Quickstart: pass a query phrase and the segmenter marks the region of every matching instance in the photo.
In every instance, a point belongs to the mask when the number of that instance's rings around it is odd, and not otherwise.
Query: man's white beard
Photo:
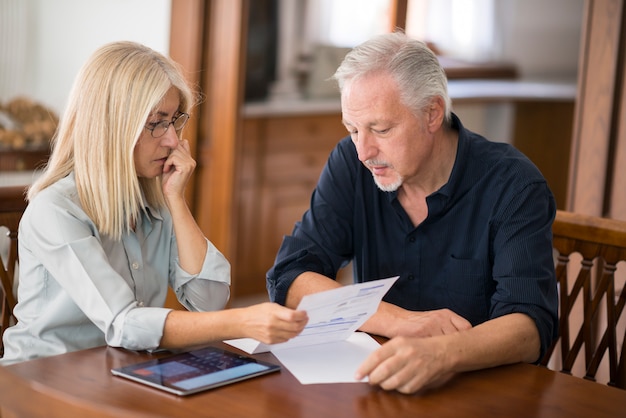
[[[403,182],[403,178],[400,176],[393,182],[389,184],[384,185],[380,183],[377,177],[377,176],[372,173],[373,178],[375,182],[375,183],[379,189],[385,192],[393,192],[397,191],[400,186],[401,186]]]

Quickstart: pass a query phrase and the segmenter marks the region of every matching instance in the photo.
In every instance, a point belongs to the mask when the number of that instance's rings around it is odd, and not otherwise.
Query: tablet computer
[[[280,370],[280,366],[262,361],[227,350],[215,347],[206,347],[201,349],[174,354],[164,357],[110,370],[113,375],[122,377],[160,389],[178,395],[183,396],[211,389]]]

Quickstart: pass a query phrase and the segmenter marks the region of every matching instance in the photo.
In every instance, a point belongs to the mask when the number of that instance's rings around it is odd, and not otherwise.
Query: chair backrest
[[[608,365],[608,385],[626,389],[625,343],[626,335],[624,329],[626,318],[624,311],[626,300],[626,288],[623,277],[625,266],[618,267],[618,263],[626,260],[626,222],[610,219],[572,213],[558,210],[553,227],[553,245],[556,252],[556,271],[559,288],[559,337],[541,363],[573,375],[572,370],[582,364],[582,349],[584,345],[584,370],[581,377],[595,381],[601,364]],[[561,362],[561,366],[554,366],[554,358]],[[578,259],[581,263],[571,262]]]
[[[6,231],[9,241],[5,253],[0,252],[0,302],[1,306],[0,319],[0,355],[3,355],[3,344],[1,338],[7,328],[14,323],[13,310],[16,303],[16,299],[13,291],[15,274],[18,257],[18,252],[17,248],[18,240],[17,232],[19,223],[27,204],[24,198],[24,187],[2,187],[0,190],[0,226],[2,231]],[[0,237],[0,240],[6,240],[7,237]]]

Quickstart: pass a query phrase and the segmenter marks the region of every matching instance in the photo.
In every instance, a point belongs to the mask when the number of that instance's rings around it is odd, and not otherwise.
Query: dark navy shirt
[[[274,265],[267,274],[267,285],[271,300],[284,304],[289,286],[302,272],[313,271],[334,279],[339,269],[352,261],[355,281],[360,282],[395,276],[400,276],[383,300],[410,310],[421,311],[448,308],[476,325],[489,319],[516,312],[526,313],[535,321],[541,338],[542,355],[557,335],[557,291],[553,258],[551,229],[556,209],[554,198],[542,174],[524,155],[509,144],[491,142],[465,128],[454,114],[452,127],[459,132],[456,160],[448,182],[436,192],[427,197],[428,216],[420,225],[414,226],[398,200],[396,192],[383,192],[376,185],[369,170],[358,160],[355,147],[349,137],[342,139],[330,155],[312,196],[310,208],[296,224],[291,236],[285,236]]]

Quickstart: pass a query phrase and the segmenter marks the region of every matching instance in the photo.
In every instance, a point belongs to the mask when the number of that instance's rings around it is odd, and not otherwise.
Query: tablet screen
[[[207,347],[201,349],[175,354],[169,356],[110,370],[114,375],[123,377],[180,395],[186,395],[191,394],[280,370],[280,366],[264,362],[220,348],[212,347]]]

